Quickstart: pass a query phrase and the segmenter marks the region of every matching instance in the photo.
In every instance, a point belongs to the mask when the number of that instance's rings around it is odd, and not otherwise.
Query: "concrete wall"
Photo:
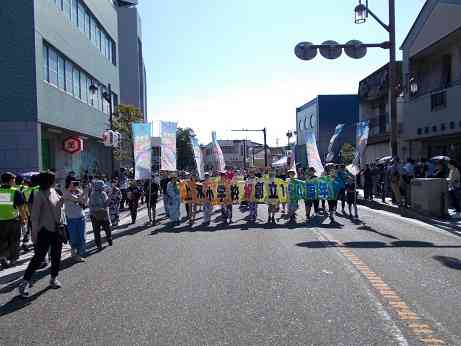
[[[38,120],[43,123],[63,128],[71,129],[76,132],[100,138],[104,130],[108,128],[108,116],[102,112],[54,87],[44,82],[43,63],[43,39],[100,82],[106,84],[110,83],[115,94],[120,95],[119,84],[118,67],[114,65],[106,58],[100,52],[85,35],[76,28],[55,5],[52,1],[46,0],[36,1],[36,29],[35,33],[37,65],[36,79],[38,94]],[[85,3],[114,41],[118,44],[118,33],[116,9],[109,1],[93,0],[85,0]]]

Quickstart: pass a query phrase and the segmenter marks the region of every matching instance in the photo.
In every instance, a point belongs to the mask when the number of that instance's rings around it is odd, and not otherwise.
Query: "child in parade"
[[[190,196],[189,208],[190,212],[189,220],[189,224],[191,227],[195,223],[195,219],[197,211],[197,201],[193,198],[197,196],[197,182],[195,174],[191,174],[189,179],[188,181],[188,185]]]
[[[331,187],[330,195],[328,201],[329,216],[332,223],[336,222],[335,221],[335,216],[337,209],[337,198],[342,185],[342,178],[338,178],[335,168],[331,168],[328,175],[331,181],[332,182]]]
[[[269,175],[268,182],[266,185],[266,191],[268,211],[268,224],[276,224],[275,214],[279,211],[279,206],[278,187],[276,181],[276,175],[275,171],[271,171]]]
[[[223,174],[222,172],[220,179],[221,179],[220,183],[224,186],[224,197],[222,206],[224,223],[226,224],[230,224],[232,223],[233,213],[233,204],[231,196],[231,183],[233,176],[232,174],[229,174],[225,172]]]
[[[309,191],[306,191],[304,202],[305,204],[306,217],[306,221],[309,222],[311,219],[311,210],[313,205],[314,207],[314,215],[317,216],[319,212],[319,202],[318,197],[314,191],[314,197],[313,195],[310,199],[309,195]],[[316,172],[314,167],[310,167],[308,170],[306,177],[305,175],[306,186],[310,183],[314,183],[317,178],[316,174],[315,176],[315,172]]]
[[[288,183],[288,211],[289,223],[294,224],[296,223],[296,212],[298,208],[297,180],[295,179],[296,173],[294,170],[289,170],[288,173],[289,182]]]
[[[203,210],[204,212],[204,221],[203,225],[207,227],[210,223],[211,214],[213,209],[212,202],[214,198],[213,193],[212,184],[209,173],[205,173],[205,178],[202,185],[202,188],[204,196]]]
[[[355,182],[353,178],[348,178],[347,182],[346,183],[346,199],[348,206],[350,219],[351,218],[353,217],[352,212],[352,206],[354,209],[354,214],[355,218],[358,218],[358,212],[356,200],[356,189]]]
[[[119,218],[120,205],[122,198],[122,193],[118,186],[119,186],[118,179],[114,177],[109,193],[109,210],[111,222],[113,227],[116,227],[118,224],[120,219]]]
[[[156,209],[159,193],[160,187],[158,179],[154,176],[150,181],[150,187],[149,184],[149,180],[146,181],[144,188],[144,190],[146,194],[146,198],[149,218],[153,226],[156,222]]]
[[[255,223],[257,219],[257,210],[258,206],[255,200],[254,193],[255,186],[257,180],[256,175],[254,170],[251,170],[249,173],[248,179],[245,186],[245,191],[246,199],[248,202],[248,207],[250,212],[249,215],[249,222],[251,223]]]

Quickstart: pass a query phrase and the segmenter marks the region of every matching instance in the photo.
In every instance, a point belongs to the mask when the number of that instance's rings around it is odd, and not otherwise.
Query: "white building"
[[[416,159],[444,154],[461,161],[461,32],[461,0],[428,0],[422,9],[401,48],[403,52],[403,70],[405,81],[405,99],[403,124],[401,136],[402,142],[401,152]]]

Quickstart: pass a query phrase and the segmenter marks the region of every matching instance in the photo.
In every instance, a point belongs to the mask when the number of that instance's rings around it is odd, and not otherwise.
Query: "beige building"
[[[436,155],[447,155],[461,161],[461,0],[428,0],[422,9],[401,48],[403,52],[403,75],[405,79],[405,95],[404,114],[401,138],[401,151],[404,156],[410,156],[416,159],[423,157],[432,157]]]

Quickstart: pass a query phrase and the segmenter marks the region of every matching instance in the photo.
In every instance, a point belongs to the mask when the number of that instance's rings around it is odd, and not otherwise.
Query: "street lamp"
[[[113,130],[113,114],[112,93],[111,84],[109,83],[107,87],[103,85],[101,85],[102,91],[102,97],[103,97],[105,101],[109,103],[109,130]],[[92,81],[91,85],[90,85],[89,89],[93,96],[97,93],[99,89],[98,85],[97,85]],[[114,149],[115,148],[111,147],[111,176],[113,175],[114,171]]]
[[[362,4],[361,1],[362,0],[359,0],[359,4],[355,7],[355,22],[356,24],[360,24],[365,23],[368,16],[368,0],[366,0],[366,5]]]
[[[366,0],[365,6],[360,0],[358,4],[355,8],[355,23],[360,24],[365,23],[368,16],[368,14],[376,20],[389,34],[389,92],[389,108],[391,128],[390,144],[392,156],[398,156],[398,130],[397,121],[398,123],[397,114],[397,93],[396,86],[397,82],[396,67],[396,45],[395,10],[395,0],[389,0],[389,24],[385,24],[368,6],[368,0]]]

